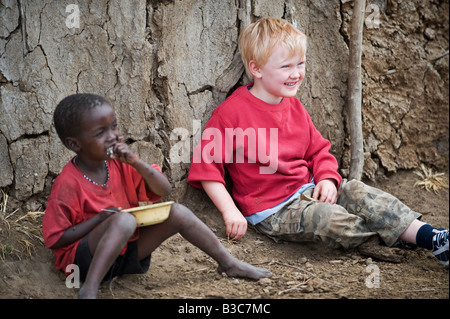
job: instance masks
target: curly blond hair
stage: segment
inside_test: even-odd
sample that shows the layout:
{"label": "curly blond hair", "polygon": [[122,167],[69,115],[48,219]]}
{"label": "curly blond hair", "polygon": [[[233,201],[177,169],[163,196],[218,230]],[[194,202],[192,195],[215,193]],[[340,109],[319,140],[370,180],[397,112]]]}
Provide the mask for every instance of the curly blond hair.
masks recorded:
{"label": "curly blond hair", "polygon": [[249,62],[253,60],[257,66],[261,67],[265,65],[276,46],[283,44],[288,47],[292,56],[299,55],[302,59],[306,56],[307,42],[307,38],[305,34],[300,31],[287,21],[282,19],[269,17],[261,19],[247,26],[240,35],[239,42],[239,49],[245,68],[248,77],[253,81],[253,76],[250,71],[249,66]]}

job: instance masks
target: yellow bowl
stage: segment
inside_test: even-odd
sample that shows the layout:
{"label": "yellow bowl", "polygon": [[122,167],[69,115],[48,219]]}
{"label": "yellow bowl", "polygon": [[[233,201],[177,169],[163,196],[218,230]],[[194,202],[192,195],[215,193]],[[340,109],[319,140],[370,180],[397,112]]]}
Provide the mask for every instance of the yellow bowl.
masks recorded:
{"label": "yellow bowl", "polygon": [[127,212],[132,214],[136,217],[137,225],[139,227],[161,223],[167,219],[169,215],[171,206],[174,202],[170,201],[161,203],[142,206],[136,207],[134,208],[124,209],[123,212]]}

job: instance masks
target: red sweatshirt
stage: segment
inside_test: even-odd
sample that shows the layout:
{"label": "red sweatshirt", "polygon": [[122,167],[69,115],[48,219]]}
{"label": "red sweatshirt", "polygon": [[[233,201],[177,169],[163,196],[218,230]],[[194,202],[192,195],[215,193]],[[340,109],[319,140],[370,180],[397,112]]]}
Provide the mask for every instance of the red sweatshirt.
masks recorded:
{"label": "red sweatshirt", "polygon": [[188,183],[201,189],[201,181],[216,181],[225,184],[225,168],[232,180],[232,195],[244,216],[249,216],[255,213],[272,207],[282,202],[303,185],[310,182],[313,176],[315,184],[324,179],[333,179],[338,187],[342,179],[337,171],[338,167],[336,159],[329,152],[331,143],[322,137],[313,124],[306,110],[297,98],[285,98],[278,105],[268,104],[252,95],[247,86],[242,86],[213,111],[212,115],[206,126],[201,139],[195,150],[188,177]]}

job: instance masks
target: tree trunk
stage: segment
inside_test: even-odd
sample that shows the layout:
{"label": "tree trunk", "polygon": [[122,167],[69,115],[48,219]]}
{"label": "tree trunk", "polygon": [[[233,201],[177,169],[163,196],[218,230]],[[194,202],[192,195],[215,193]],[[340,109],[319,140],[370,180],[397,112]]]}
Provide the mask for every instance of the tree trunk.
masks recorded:
{"label": "tree trunk", "polygon": [[361,75],[361,62],[362,40],[364,17],[366,0],[354,0],[354,6],[351,27],[349,55],[349,64],[348,85],[347,104],[349,117],[351,144],[351,159],[348,180],[354,179],[359,180],[361,179],[364,163],[363,143],[361,109],[362,92]]}

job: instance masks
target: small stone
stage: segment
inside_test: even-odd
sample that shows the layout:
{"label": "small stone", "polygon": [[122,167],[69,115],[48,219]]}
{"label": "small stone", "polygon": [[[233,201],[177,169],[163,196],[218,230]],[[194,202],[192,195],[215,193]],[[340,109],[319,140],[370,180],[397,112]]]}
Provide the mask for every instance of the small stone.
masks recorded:
{"label": "small stone", "polygon": [[307,262],[306,264],[305,262],[305,266],[308,271],[312,271],[313,269],[313,265],[311,263]]}
{"label": "small stone", "polygon": [[307,258],[305,257],[303,257],[299,259],[299,263],[304,264],[307,262]]}
{"label": "small stone", "polygon": [[263,279],[259,279],[259,283],[262,285],[266,285],[264,286],[272,284],[272,280],[269,278],[261,278]]}
{"label": "small stone", "polygon": [[314,287],[312,286],[307,286],[303,288],[302,287],[302,292],[309,293],[313,292],[314,291]]}

